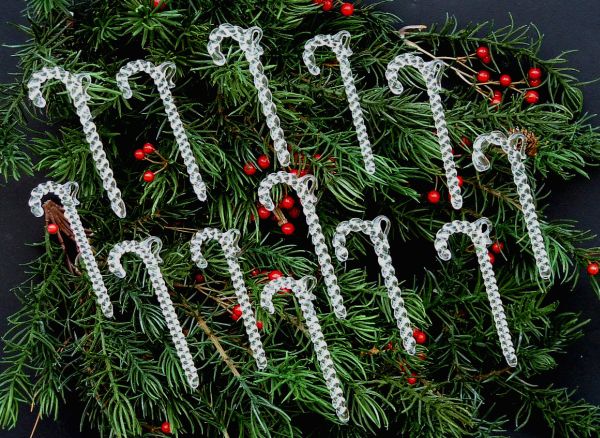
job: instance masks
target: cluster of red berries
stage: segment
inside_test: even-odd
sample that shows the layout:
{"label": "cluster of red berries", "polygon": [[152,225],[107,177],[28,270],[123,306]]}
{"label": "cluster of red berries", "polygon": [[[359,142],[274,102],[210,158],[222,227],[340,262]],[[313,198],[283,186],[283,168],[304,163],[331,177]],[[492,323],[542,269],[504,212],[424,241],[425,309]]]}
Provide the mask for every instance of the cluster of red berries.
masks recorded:
{"label": "cluster of red berries", "polygon": [[[514,84],[510,75],[506,74],[500,74],[498,82],[491,81],[492,77],[490,71],[483,69],[478,72],[476,76],[477,82],[481,84],[498,84],[503,87],[507,88]],[[529,86],[533,87],[537,87],[541,84],[542,72],[540,68],[534,67],[529,69],[527,77]],[[491,58],[489,48],[485,46],[479,46],[476,52],[476,56],[485,64],[489,64],[491,62]],[[524,93],[524,100],[529,104],[535,104],[539,102],[540,97],[538,92],[534,90],[529,90]],[[499,90],[494,90],[493,95],[490,101],[490,105],[498,105],[502,103],[503,93]]]}
{"label": "cluster of red berries", "polygon": [[[341,14],[345,16],[352,16],[354,13],[354,9],[355,9],[353,4],[348,2],[343,2],[340,8]],[[334,7],[334,0],[313,0],[313,3],[322,5],[322,9],[325,11],[331,11]]]}
{"label": "cluster of red berries", "polygon": [[[413,336],[417,344],[422,345],[426,343],[428,338],[425,332],[417,328],[413,329]],[[417,374],[411,371],[410,377],[407,377],[407,382],[409,385],[413,385],[417,383]],[[395,348],[392,342],[388,342],[383,348],[383,350],[391,351]],[[420,360],[424,360],[428,357],[424,353],[420,352],[417,356]],[[405,372],[407,371],[405,366],[401,362],[400,369]]]}
{"label": "cluster of red berries", "polygon": [[[256,162],[260,169],[265,170],[269,168],[271,164],[271,162],[268,156],[264,154],[261,155],[256,158]],[[244,173],[249,176],[256,174],[257,168],[253,162],[247,162],[243,167]]]}
{"label": "cluster of red berries", "polygon": [[[285,210],[290,219],[297,219],[301,214],[300,208],[296,206],[296,201],[294,197],[286,194],[278,204],[279,212],[280,210],[282,215]],[[257,210],[259,218],[263,220],[266,220],[270,218],[277,221],[281,218],[274,214],[262,205],[259,205]],[[293,235],[296,229],[293,223],[287,221],[281,224],[280,229],[284,235]]]}
{"label": "cluster of red berries", "polygon": [[[150,143],[145,143],[141,149],[136,149],[134,152],[134,156],[136,160],[141,161],[146,159],[148,155],[151,155],[156,152],[156,148]],[[143,173],[143,180],[148,183],[154,181],[155,177],[155,173],[149,170]]]}

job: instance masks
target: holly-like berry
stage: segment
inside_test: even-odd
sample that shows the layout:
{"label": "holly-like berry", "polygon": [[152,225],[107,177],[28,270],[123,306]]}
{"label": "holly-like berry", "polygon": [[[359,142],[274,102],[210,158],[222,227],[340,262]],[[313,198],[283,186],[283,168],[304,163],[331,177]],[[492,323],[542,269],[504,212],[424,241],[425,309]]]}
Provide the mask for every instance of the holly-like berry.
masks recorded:
{"label": "holly-like berry", "polygon": [[409,385],[413,385],[417,383],[417,378],[413,376],[407,378],[407,382]]}
{"label": "holly-like berry", "polygon": [[490,81],[491,75],[489,71],[485,70],[482,70],[478,72],[477,77],[477,81],[481,83],[485,83]]}
{"label": "holly-like berry", "polygon": [[308,174],[308,170],[304,169],[302,169],[299,173],[299,175],[297,176],[301,177],[306,176]]}
{"label": "holly-like berry", "polygon": [[138,149],[134,151],[134,156],[136,160],[142,160],[144,159],[146,155],[142,149]]}
{"label": "holly-like berry", "polygon": [[600,271],[600,266],[599,264],[595,262],[590,262],[587,267],[587,271],[590,276],[596,276]]}
{"label": "holly-like berry", "polygon": [[257,169],[255,165],[253,163],[249,162],[243,166],[243,170],[246,175],[250,176],[254,175],[257,171]]}
{"label": "holly-like berry", "polygon": [[462,187],[464,183],[464,179],[459,175],[458,177],[457,175],[458,185],[460,187]]}
{"label": "holly-like berry", "polygon": [[427,194],[427,198],[430,203],[435,204],[439,203],[441,199],[441,194],[436,190],[432,190]]}
{"label": "holly-like berry", "polygon": [[384,347],[383,349],[388,351],[393,350],[393,344],[392,342],[388,342]]}
{"label": "holly-like berry", "polygon": [[290,210],[295,205],[295,201],[293,197],[289,195],[287,195],[279,202],[279,207],[283,209]]}
{"label": "holly-like berry", "polygon": [[512,79],[509,74],[504,74],[500,76],[499,80],[500,84],[504,87],[509,87],[512,83]]}
{"label": "holly-like berry", "polygon": [[313,158],[316,160],[320,160],[322,158],[322,154],[318,153],[317,153],[313,155]]}
{"label": "holly-like berry", "polygon": [[251,276],[254,277],[258,277],[256,276],[260,275],[261,271],[257,268],[256,268],[251,271]]}
{"label": "holly-like berry", "polygon": [[425,360],[427,357],[425,353],[421,352],[422,353],[418,353],[417,356],[420,360]]}
{"label": "holly-like berry", "polygon": [[260,155],[257,159],[257,163],[260,168],[264,170],[270,167],[271,162],[268,156],[263,154],[264,155]]}
{"label": "holly-like berry", "polygon": [[539,87],[541,84],[541,79],[530,79],[529,81],[529,85],[532,87]]}
{"label": "holly-like berry", "polygon": [[150,143],[145,143],[143,146],[143,152],[148,155],[153,154],[156,150],[156,148]]}
{"label": "holly-like berry", "polygon": [[528,78],[531,80],[540,80],[542,77],[542,73],[541,69],[535,67],[528,70]]}
{"label": "holly-like berry", "polygon": [[53,235],[58,233],[59,231],[59,226],[53,223],[49,223],[47,227],[47,231],[48,233]]}
{"label": "holly-like berry", "polygon": [[295,176],[298,176],[298,172],[299,173],[297,169],[292,169],[288,172],[291,174]]}
{"label": "holly-like berry", "polygon": [[294,234],[295,230],[295,226],[292,223],[288,222],[281,226],[281,231],[282,231],[284,235],[290,235]]}
{"label": "holly-like berry", "polygon": [[349,16],[353,15],[354,11],[354,5],[351,3],[343,3],[340,9],[341,13],[345,16]]}
{"label": "holly-like berry", "polygon": [[155,180],[155,173],[151,171],[145,171],[143,175],[143,179],[144,181],[149,183]]}
{"label": "holly-like berry", "polygon": [[154,8],[158,7],[160,4],[160,9],[163,10],[166,6],[166,0],[163,0],[161,4],[161,0],[153,0],[153,4]]}
{"label": "holly-like berry", "polygon": [[478,58],[482,59],[482,60],[487,57],[489,57],[490,52],[489,51],[488,47],[484,46],[480,46],[479,48],[478,46],[476,53]]}
{"label": "holly-like berry", "polygon": [[232,313],[233,315],[237,315],[238,317],[242,316],[243,312],[242,311],[241,306],[239,303],[232,308]]}
{"label": "holly-like berry", "polygon": [[491,63],[492,59],[491,60],[491,56],[487,56],[481,59],[481,60],[485,65],[486,63],[486,65]]}
{"label": "holly-like berry", "polygon": [[203,274],[199,273],[196,273],[194,279],[196,284],[197,283],[203,283],[205,280],[205,276]]}
{"label": "holly-like berry", "polygon": [[488,251],[488,256],[489,260],[492,265],[495,263],[495,257],[493,253],[489,252]]}
{"label": "holly-like berry", "polygon": [[503,250],[504,248],[504,244],[501,242],[496,242],[492,244],[491,248],[492,252],[496,254],[500,254]]}
{"label": "holly-like berry", "polygon": [[333,9],[334,4],[332,0],[325,0],[323,1],[323,5],[322,7],[323,11],[329,11]]}
{"label": "holly-like berry", "polygon": [[496,105],[500,105],[502,102],[502,95],[500,94],[496,94],[496,92],[495,91],[494,96],[491,100],[490,98],[490,105],[494,106]]}
{"label": "holly-like berry", "polygon": [[256,326],[258,330],[262,330],[263,328],[263,323],[261,321],[257,321]]}
{"label": "holly-like berry", "polygon": [[[162,423],[161,427],[161,431],[166,434],[171,434],[171,426],[169,422],[166,421]],[[156,2],[156,0],[155,0],[155,4]]]}
{"label": "holly-like berry", "polygon": [[283,277],[283,273],[281,271],[277,270],[273,270],[269,272],[268,277],[269,280],[272,281],[280,278]]}
{"label": "holly-like berry", "polygon": [[298,207],[294,207],[290,209],[288,213],[290,217],[290,218],[295,219],[299,218],[301,214],[301,210]]}
{"label": "holly-like berry", "polygon": [[539,100],[539,93],[534,90],[530,90],[525,93],[525,94],[524,98],[527,103],[531,105],[536,104]]}
{"label": "holly-like berry", "polygon": [[413,332],[413,336],[417,344],[425,344],[427,341],[427,334],[422,331],[418,329],[414,329]]}
{"label": "holly-like berry", "polygon": [[258,214],[260,218],[264,220],[268,219],[271,215],[271,212],[263,206],[262,206],[258,208]]}
{"label": "holly-like berry", "polygon": [[461,141],[462,146],[465,147],[470,147],[472,145],[472,141],[467,137],[466,136],[462,136]]}
{"label": "holly-like berry", "polygon": [[322,4],[324,1],[325,0],[313,0],[313,4]]}

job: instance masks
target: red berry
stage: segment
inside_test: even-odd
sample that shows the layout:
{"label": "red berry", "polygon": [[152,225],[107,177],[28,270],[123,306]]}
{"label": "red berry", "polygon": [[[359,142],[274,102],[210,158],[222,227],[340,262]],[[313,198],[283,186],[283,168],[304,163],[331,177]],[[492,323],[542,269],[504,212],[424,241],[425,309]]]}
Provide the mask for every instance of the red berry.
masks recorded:
{"label": "red berry", "polygon": [[260,275],[261,271],[258,269],[256,268],[251,271],[251,276],[254,277],[258,277],[256,276]]}
{"label": "red berry", "polygon": [[323,0],[313,0],[313,3],[316,4],[321,4],[325,1]]}
{"label": "red berry", "polygon": [[502,102],[502,98],[498,96],[494,96],[490,101],[490,105],[494,106],[496,105],[500,105]]}
{"label": "red berry", "polygon": [[472,143],[470,139],[468,137],[464,136],[461,138],[461,142],[464,147],[468,147],[472,145]]}
{"label": "red berry", "polygon": [[417,344],[422,344],[426,343],[427,339],[427,334],[422,331],[418,329],[414,329],[413,332],[413,336]]}
{"label": "red berry", "polygon": [[146,155],[142,149],[138,149],[134,151],[134,156],[136,160],[142,160],[144,159]]}
{"label": "red berry", "polygon": [[512,84],[512,80],[510,76],[508,74],[505,74],[501,75],[499,80],[500,84],[504,87],[508,87]]}
{"label": "red berry", "polygon": [[289,171],[289,173],[295,176],[298,176],[298,171],[297,169],[293,169]]}
{"label": "red berry", "polygon": [[257,170],[254,164],[249,162],[244,165],[243,170],[246,175],[250,176],[254,175],[257,171]]}
{"label": "red berry", "polygon": [[288,210],[295,206],[295,201],[293,197],[289,195],[287,195],[280,201],[279,206],[280,208]]}
{"label": "red berry", "polygon": [[528,78],[531,80],[540,80],[542,76],[542,72],[541,69],[537,68],[533,67],[535,68],[531,68],[528,72]]}
{"label": "red berry", "polygon": [[407,377],[407,382],[409,385],[413,385],[417,383],[417,378],[415,377],[409,377],[408,379]]}
{"label": "red berry", "polygon": [[258,208],[258,214],[260,218],[264,220],[268,219],[271,215],[271,212],[263,206],[262,206]]}
{"label": "red berry", "polygon": [[596,276],[600,271],[600,266],[599,264],[595,262],[592,262],[588,264],[587,269],[588,274],[592,276]]}
{"label": "red berry", "polygon": [[480,46],[479,48],[478,46],[476,53],[478,58],[483,59],[487,57],[489,57],[489,51],[488,47],[484,46]]}
{"label": "red berry", "polygon": [[155,173],[151,171],[145,171],[143,175],[143,180],[148,183],[154,181],[155,177]]}
{"label": "red berry", "polygon": [[484,83],[489,82],[491,76],[489,71],[485,70],[482,70],[478,72],[477,77],[477,81],[481,83]]}
{"label": "red berry", "polygon": [[53,235],[58,233],[59,232],[59,228],[57,224],[52,223],[47,225],[47,231],[48,233]]}
{"label": "red berry", "polygon": [[280,278],[283,277],[283,273],[281,271],[277,270],[273,270],[269,272],[268,277],[269,280],[272,281]]}
{"label": "red berry", "polygon": [[243,313],[241,307],[241,305],[237,304],[232,309],[233,315],[241,316]]}
{"label": "red berry", "polygon": [[495,263],[495,257],[493,253],[489,252],[488,251],[488,256],[489,260],[492,265]]}
{"label": "red berry", "polygon": [[235,321],[239,320],[241,316],[242,315],[232,314],[231,317],[232,320]]}
{"label": "red berry", "polygon": [[197,283],[203,283],[205,280],[205,276],[203,274],[199,273],[196,273],[194,279],[196,284]]}
{"label": "red berry", "polygon": [[500,254],[503,250],[504,248],[504,244],[501,242],[495,242],[491,247],[492,252],[496,254]]}
{"label": "red berry", "polygon": [[354,5],[351,3],[343,3],[340,9],[341,13],[345,16],[349,16],[353,15],[354,11]]}
{"label": "red berry", "polygon": [[421,352],[422,353],[418,353],[417,357],[421,360],[425,360],[427,357],[425,353]]}
{"label": "red berry", "polygon": [[296,219],[301,216],[301,211],[298,207],[294,207],[290,209],[288,213],[291,219]]}
{"label": "red berry", "polygon": [[533,105],[531,104],[536,104],[539,100],[539,93],[534,90],[530,90],[525,93],[525,94],[524,98],[527,103]]}
{"label": "red berry", "polygon": [[[162,423],[161,427],[161,431],[166,434],[171,434],[171,426],[169,422],[166,421]],[[155,4],[156,2],[156,0],[155,0]]]}
{"label": "red berry", "polygon": [[[163,0],[161,4],[161,0],[153,0],[153,4],[154,8],[158,7],[160,4],[160,8],[161,10],[165,8],[167,0]],[[170,433],[169,431],[168,433]]]}
{"label": "red berry", "polygon": [[258,330],[262,330],[263,328],[263,323],[261,321],[257,321],[256,326]]}
{"label": "red berry", "polygon": [[320,160],[322,158],[322,154],[318,153],[316,154],[314,154],[313,158],[316,160]]}
{"label": "red berry", "polygon": [[295,231],[295,226],[291,223],[290,222],[283,224],[281,227],[281,231],[282,231],[284,235],[292,235]]}
{"label": "red berry", "polygon": [[481,59],[481,60],[485,65],[490,64],[492,60],[490,56],[487,56]]}
{"label": "red berry", "polygon": [[539,87],[541,84],[541,79],[530,79],[529,81],[529,85],[532,87]]}
{"label": "red berry", "polygon": [[439,203],[441,197],[440,193],[436,190],[432,190],[427,194],[427,198],[430,203],[435,204]]}
{"label": "red berry", "polygon": [[323,3],[322,9],[325,11],[329,11],[333,9],[333,5],[334,5],[332,0],[324,0]]}
{"label": "red berry", "polygon": [[464,179],[460,176],[457,176],[458,184],[459,187],[462,187],[464,183]]}
{"label": "red berry", "polygon": [[268,156],[263,154],[264,155],[260,155],[257,159],[257,163],[260,168],[264,170],[270,167],[270,160]]}
{"label": "red berry", "polygon": [[307,175],[308,174],[308,170],[304,169],[302,169],[299,174],[298,176],[301,177],[303,177]]}
{"label": "red berry", "polygon": [[384,348],[384,350],[388,350],[388,351],[393,349],[393,344],[392,342],[388,342]]}
{"label": "red berry", "polygon": [[503,95],[501,91],[499,90],[494,90],[493,95],[494,93],[494,97],[501,98],[502,98]]}
{"label": "red berry", "polygon": [[148,155],[149,155],[155,152],[156,150],[154,146],[150,143],[145,143],[143,146],[143,152]]}

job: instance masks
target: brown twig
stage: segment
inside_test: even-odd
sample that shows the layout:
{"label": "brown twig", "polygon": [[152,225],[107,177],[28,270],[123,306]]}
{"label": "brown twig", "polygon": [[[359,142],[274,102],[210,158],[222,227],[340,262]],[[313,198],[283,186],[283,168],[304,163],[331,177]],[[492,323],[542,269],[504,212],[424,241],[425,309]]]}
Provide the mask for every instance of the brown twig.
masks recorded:
{"label": "brown twig", "polygon": [[506,373],[511,371],[512,369],[511,367],[507,367],[500,370],[494,370],[484,374],[480,374],[473,377],[476,381],[481,381],[493,376],[499,376]]}

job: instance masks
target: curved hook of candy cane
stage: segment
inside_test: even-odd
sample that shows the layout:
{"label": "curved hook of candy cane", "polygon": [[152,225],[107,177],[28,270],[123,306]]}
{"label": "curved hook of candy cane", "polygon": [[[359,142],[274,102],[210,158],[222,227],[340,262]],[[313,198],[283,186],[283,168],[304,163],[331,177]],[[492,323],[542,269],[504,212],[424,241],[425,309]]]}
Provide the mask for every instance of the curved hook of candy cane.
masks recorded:
{"label": "curved hook of candy cane", "polygon": [[78,206],[79,202],[76,197],[79,185],[75,182],[69,182],[64,184],[60,184],[53,181],[48,181],[38,185],[32,190],[28,204],[33,215],[37,217],[42,217],[44,214],[43,206],[41,201],[43,197],[51,193],[59,197],[59,198],[63,204],[70,203],[74,206]]}
{"label": "curved hook of candy cane", "polygon": [[493,243],[490,237],[491,232],[493,228],[492,222],[486,217],[482,217],[472,223],[472,237],[477,239],[478,243],[486,247]]}
{"label": "curved hook of candy cane", "polygon": [[203,269],[207,267],[208,263],[202,254],[202,245],[208,240],[220,240],[223,233],[219,230],[215,228],[207,227],[202,230],[195,233],[191,240],[190,247],[192,255],[192,260],[199,268]]}
{"label": "curved hook of candy cane", "polygon": [[[150,262],[158,264],[162,263],[162,260],[159,255],[162,248],[162,241],[157,236],[150,236],[141,241],[132,241],[134,240],[123,241],[114,245],[109,254],[108,259],[109,271],[119,278],[126,278],[126,272],[122,264],[122,256],[126,253],[133,253],[139,256],[146,264]],[[151,259],[149,259],[149,255],[151,255]]]}
{"label": "curved hook of candy cane", "polygon": [[309,71],[313,75],[319,75],[321,71],[320,67],[316,63],[315,52],[318,47],[325,46],[330,47],[338,57],[341,55],[348,57],[352,55],[353,53],[349,45],[350,44],[351,36],[348,31],[341,31],[333,35],[317,35],[306,42],[303,54],[303,60]]}
{"label": "curved hook of candy cane", "polygon": [[381,215],[376,217],[376,218],[372,220],[372,223],[376,230],[377,230],[385,236],[387,236],[388,235],[391,228],[391,222],[389,218],[383,215]]}
{"label": "curved hook of candy cane", "polygon": [[163,261],[160,255],[163,245],[161,239],[155,236],[150,236],[140,242],[140,247],[146,248],[148,252],[152,254],[157,264],[162,264]]}
{"label": "curved hook of candy cane", "polygon": [[438,255],[442,260],[447,261],[451,259],[452,255],[451,250],[450,252],[448,242],[451,235],[460,232],[467,232],[471,230],[471,223],[464,221],[454,221],[445,224],[437,231],[434,246],[438,253]]}
{"label": "curved hook of candy cane", "polygon": [[274,314],[275,310],[272,300],[274,295],[279,291],[283,289],[289,289],[296,293],[305,292],[310,300],[315,298],[312,292],[317,283],[317,279],[313,276],[307,275],[298,280],[291,277],[281,277],[267,283],[263,288],[261,295],[261,306],[271,314]]}
{"label": "curved hook of candy cane", "polygon": [[506,143],[507,150],[505,150],[506,153],[515,152],[519,154],[519,159],[523,160],[527,157],[525,151],[527,144],[527,139],[525,135],[521,132],[517,132],[510,135],[509,136]]}
{"label": "curved hook of candy cane", "polygon": [[245,29],[239,26],[232,25],[228,23],[224,23],[211,31],[207,48],[209,54],[216,65],[222,66],[227,62],[221,46],[225,38],[231,38],[235,40],[239,43],[242,50],[246,49],[255,51],[258,55],[262,54],[262,49],[259,44],[262,38],[262,29],[256,26]]}
{"label": "curved hook of candy cane", "polygon": [[492,145],[501,146],[504,150],[507,139],[505,135],[499,131],[494,131],[487,134],[482,134],[477,137],[474,142],[473,145],[472,161],[477,171],[482,172],[487,171],[490,167],[490,163],[485,154],[485,150]]}
{"label": "curved hook of candy cane", "polygon": [[349,252],[346,246],[347,236],[352,230],[350,223],[350,221],[344,221],[339,223],[332,239],[332,245],[335,251],[336,257],[340,262],[346,262],[349,256]]}
{"label": "curved hook of candy cane", "polygon": [[258,189],[259,201],[264,207],[270,211],[275,210],[275,205],[271,196],[271,189],[278,184],[285,184],[293,188],[303,200],[303,202],[316,202],[315,190],[317,189],[318,183],[314,175],[306,175],[300,178],[291,173],[283,171],[280,171],[270,174],[261,181]]}
{"label": "curved hook of candy cane", "polygon": [[119,278],[125,278],[127,274],[122,264],[121,259],[123,255],[127,252],[131,251],[131,247],[138,242],[128,241],[122,241],[122,242],[115,244],[109,253],[108,258],[108,263],[109,271]]}
{"label": "curved hook of candy cane", "polygon": [[239,246],[239,242],[241,237],[241,233],[239,229],[231,228],[222,234],[221,238],[224,243],[231,247],[233,251],[232,255],[239,256],[241,250]]}

